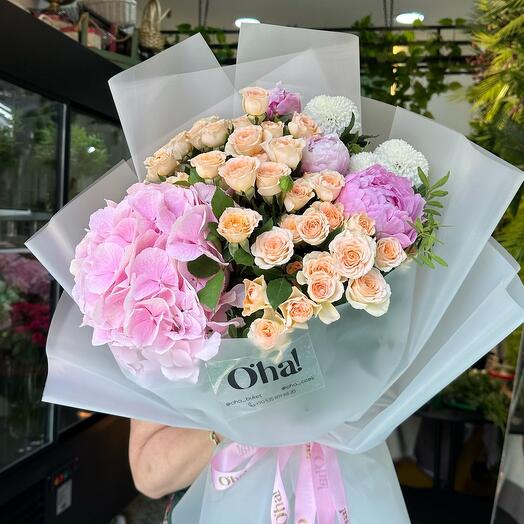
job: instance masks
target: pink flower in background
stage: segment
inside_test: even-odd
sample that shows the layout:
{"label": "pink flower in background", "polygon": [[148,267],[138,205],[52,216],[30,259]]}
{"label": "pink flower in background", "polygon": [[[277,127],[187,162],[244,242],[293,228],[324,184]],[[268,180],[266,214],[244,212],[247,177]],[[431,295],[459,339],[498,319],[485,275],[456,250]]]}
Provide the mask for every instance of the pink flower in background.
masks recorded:
{"label": "pink flower in background", "polygon": [[270,90],[269,103],[267,111],[267,118],[272,119],[276,116],[280,116],[290,114],[301,111],[301,101],[300,94],[289,92],[282,87],[282,83],[278,82],[274,88]]}
{"label": "pink flower in background", "polygon": [[84,314],[83,324],[94,327],[93,344],[100,345],[108,343],[120,364],[134,374],[160,368],[167,378],[196,381],[198,377],[198,362],[212,357],[218,350],[219,340],[210,335],[210,327],[214,326],[213,313],[205,310],[198,299],[197,291],[205,285],[206,280],[191,278],[186,263],[204,254],[223,265],[224,261],[214,245],[206,240],[208,233],[207,223],[216,220],[210,208],[214,188],[198,184],[188,189],[163,182],[163,184],[136,184],[129,188],[127,196],[118,204],[108,201],[107,206],[91,215],[88,233],[77,247],[71,270],[75,278],[73,296]]}
{"label": "pink flower in background", "polygon": [[9,286],[25,294],[32,295],[36,295],[44,301],[49,301],[50,297],[50,287],[51,277],[44,267],[37,260],[17,254],[0,254],[0,276]]}
{"label": "pink flower in background", "polygon": [[347,148],[336,134],[323,135],[310,137],[303,151],[302,160],[302,172],[309,173],[319,172],[325,170],[333,170],[345,176],[349,168],[349,153]]}
{"label": "pink flower in background", "polygon": [[374,165],[363,171],[354,173],[347,176],[345,185],[336,201],[343,204],[346,217],[359,213],[365,213],[375,220],[377,238],[394,237],[399,240],[403,248],[407,248],[415,242],[417,235],[415,230],[410,224],[422,217],[425,201],[419,194],[415,194],[409,180],[395,175],[382,166]]}
{"label": "pink flower in background", "polygon": [[46,344],[47,334],[50,322],[50,310],[49,305],[24,301],[12,303],[10,314],[11,316],[11,328],[14,333],[26,335],[30,338],[32,343],[39,348],[44,349]]}

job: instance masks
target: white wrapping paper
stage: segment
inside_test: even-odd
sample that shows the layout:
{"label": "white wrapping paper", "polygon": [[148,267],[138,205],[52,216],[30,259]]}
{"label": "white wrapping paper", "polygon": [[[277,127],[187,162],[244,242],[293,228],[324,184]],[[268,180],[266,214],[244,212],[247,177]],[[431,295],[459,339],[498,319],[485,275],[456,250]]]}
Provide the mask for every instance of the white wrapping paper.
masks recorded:
{"label": "white wrapping paper", "polygon": [[[308,334],[325,386],[254,409],[240,408],[232,416],[217,397],[204,368],[196,386],[171,382],[160,376],[133,377],[121,371],[107,348],[92,348],[90,328],[79,328],[82,315],[70,297],[64,292],[53,318],[47,345],[49,372],[43,400],[60,404],[185,427],[213,429],[235,441],[258,446],[276,446],[318,441],[339,449],[352,521],[356,524],[382,522],[408,522],[392,466],[383,442],[395,427],[524,321],[524,293],[515,262],[489,236],[521,183],[523,173],[470,143],[466,138],[423,117],[367,99],[359,100],[358,43],[354,36],[297,29],[244,25],[241,32],[237,67],[220,68],[200,37],[194,37],[148,61],[113,78],[111,86],[135,166],[123,162],[65,207],[26,244],[69,294],[73,283],[68,267],[91,213],[103,205],[103,198],[121,199],[129,185],[144,175],[142,159],[199,117],[215,113],[225,117],[239,116],[237,89],[252,84],[268,87],[280,80],[292,90],[301,91],[304,101],[320,93],[346,95],[362,106],[363,131],[380,135],[377,141],[402,137],[427,156],[435,179],[452,170],[442,220],[440,255],[450,267],[431,270],[410,263],[388,275],[393,294],[389,313],[378,319],[344,305],[340,309],[342,319],[329,326],[312,321]],[[215,493],[205,471],[177,509],[178,521],[196,523],[267,522],[266,492],[272,488],[275,463],[270,453],[229,492]],[[258,354],[246,339],[223,340],[218,359]],[[293,467],[286,475],[290,496],[293,492]],[[247,520],[230,510],[238,506],[251,515]],[[266,384],[269,391],[279,391],[277,381]],[[300,333],[293,342],[302,351]]]}

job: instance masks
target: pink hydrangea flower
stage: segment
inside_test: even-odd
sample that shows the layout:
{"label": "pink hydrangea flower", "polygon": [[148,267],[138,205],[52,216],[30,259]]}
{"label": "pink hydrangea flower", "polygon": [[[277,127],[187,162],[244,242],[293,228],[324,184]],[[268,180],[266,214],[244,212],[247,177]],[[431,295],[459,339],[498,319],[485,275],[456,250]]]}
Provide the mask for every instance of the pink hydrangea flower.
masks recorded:
{"label": "pink hydrangea flower", "polygon": [[396,237],[400,242],[403,248],[407,248],[414,243],[417,237],[416,231],[410,224],[422,217],[425,204],[425,200],[418,194],[414,193],[409,180],[395,175],[382,166],[374,165],[365,170],[347,175],[345,181],[345,185],[336,201],[343,204],[346,216],[364,212],[374,219],[378,238],[387,237]]}
{"label": "pink hydrangea flower", "polygon": [[201,184],[186,188],[165,184],[136,184],[129,188],[127,196],[119,203],[108,201],[106,207],[97,211],[91,216],[87,233],[77,247],[70,269],[75,278],[73,296],[84,315],[83,324],[94,328],[92,341],[94,345],[108,344],[120,365],[132,373],[138,374],[159,369],[168,379],[198,381],[200,361],[212,358],[218,350],[220,335],[214,332],[218,326],[227,331],[227,323],[216,313],[203,309],[196,294],[205,284],[205,279],[195,279],[187,269],[187,263],[203,254],[224,265],[221,255],[214,245],[206,240],[208,223],[216,220],[210,208],[214,187]]}

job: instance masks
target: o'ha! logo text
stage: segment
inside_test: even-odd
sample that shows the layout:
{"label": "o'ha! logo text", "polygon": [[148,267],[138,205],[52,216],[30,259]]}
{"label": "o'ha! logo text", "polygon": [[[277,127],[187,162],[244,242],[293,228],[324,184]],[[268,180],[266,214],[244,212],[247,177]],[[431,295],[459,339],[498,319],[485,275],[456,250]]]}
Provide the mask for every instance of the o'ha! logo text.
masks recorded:
{"label": "o'ha! logo text", "polygon": [[248,366],[234,367],[227,376],[227,381],[232,388],[240,390],[248,389],[256,385],[260,379],[263,384],[267,384],[269,380],[276,381],[282,378],[287,378],[302,371],[296,348],[291,351],[291,359],[283,361],[277,364],[266,364],[261,360]]}

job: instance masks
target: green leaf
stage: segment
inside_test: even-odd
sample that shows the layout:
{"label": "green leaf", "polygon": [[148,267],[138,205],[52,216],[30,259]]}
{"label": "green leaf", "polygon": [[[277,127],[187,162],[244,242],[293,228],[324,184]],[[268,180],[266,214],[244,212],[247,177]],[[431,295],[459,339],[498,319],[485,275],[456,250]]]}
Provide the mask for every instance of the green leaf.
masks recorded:
{"label": "green leaf", "polygon": [[225,277],[224,271],[220,269],[206,284],[198,293],[198,297],[202,305],[206,305],[209,309],[214,310],[217,304],[224,285]]}
{"label": "green leaf", "polygon": [[448,267],[448,265],[446,261],[440,257],[434,254],[431,255],[432,260],[433,260],[439,264],[444,267]]}
{"label": "green leaf", "polygon": [[238,336],[238,330],[236,326],[232,324],[228,326],[228,333],[230,338],[237,338]]}
{"label": "green leaf", "polygon": [[234,252],[233,257],[234,259],[238,264],[246,266],[253,266],[254,264],[254,257],[248,252],[241,247],[240,247]]}
{"label": "green leaf", "polygon": [[219,264],[205,255],[201,255],[201,256],[194,260],[187,263],[187,268],[191,274],[198,278],[207,278],[217,273],[219,269]]}
{"label": "green leaf", "polygon": [[248,253],[250,253],[250,247],[249,240],[247,239],[245,239],[239,243],[239,245],[242,249]]}
{"label": "green leaf", "polygon": [[284,278],[280,278],[270,281],[267,285],[267,294],[268,300],[273,309],[277,310],[278,306],[288,299],[292,291],[292,286],[288,280]]}
{"label": "green leaf", "polygon": [[243,193],[248,200],[252,200],[252,199],[255,195],[255,189],[256,188],[252,187],[248,189]]}
{"label": "green leaf", "polygon": [[228,250],[232,257],[234,257],[235,254],[238,249],[240,249],[238,243],[229,243],[228,246]]}
{"label": "green leaf", "polygon": [[200,182],[204,182],[204,180],[198,175],[197,170],[193,167],[191,167],[188,179],[189,184],[192,185]]}
{"label": "green leaf", "polygon": [[448,181],[450,176],[450,172],[448,172],[445,176],[440,179],[433,185],[431,189],[432,191],[436,189],[445,185]]}
{"label": "green leaf", "polygon": [[462,84],[461,83],[457,81],[454,81],[447,84],[448,89],[453,90],[457,90],[461,88],[462,86]]}
{"label": "green leaf", "polygon": [[435,269],[435,266],[429,257],[429,256],[420,254],[420,257],[423,263],[425,264],[432,269]]}
{"label": "green leaf", "polygon": [[352,111],[350,122],[348,126],[343,130],[340,136],[340,140],[347,146],[349,144],[353,142],[358,135],[357,133],[351,133],[352,130],[355,123],[355,119],[356,119],[355,115]]}
{"label": "green leaf", "polygon": [[291,190],[293,186],[293,179],[288,174],[287,176],[281,177],[279,180],[279,185],[280,189],[284,192],[287,192]]}
{"label": "green leaf", "polygon": [[329,245],[334,238],[345,229],[342,225],[329,233],[327,237],[322,244],[318,246],[317,250],[322,251],[326,251],[329,249]]}
{"label": "green leaf", "polygon": [[222,247],[221,238],[218,234],[217,232],[211,231],[210,231],[206,237],[206,240],[213,243],[216,248],[221,252],[222,252]]}
{"label": "green leaf", "polygon": [[255,265],[252,269],[256,276],[263,276],[267,283],[268,282],[275,279],[282,278],[283,274],[283,273],[280,269],[276,268],[272,268],[267,270],[264,270],[256,266]]}
{"label": "green leaf", "polygon": [[363,147],[356,143],[348,145],[350,153],[355,154],[357,154],[363,151]]}
{"label": "green leaf", "polygon": [[261,234],[265,232],[270,231],[273,227],[274,223],[272,218],[269,218],[263,225],[256,229],[254,231],[251,236],[252,239],[254,239]]}
{"label": "green leaf", "polygon": [[221,189],[217,187],[212,198],[211,203],[212,211],[218,220],[226,208],[230,207],[234,207],[235,203],[233,199],[229,196]]}
{"label": "green leaf", "polygon": [[428,188],[430,187],[430,183],[428,178],[427,176],[421,168],[418,168],[418,174],[423,184],[426,188]]}

